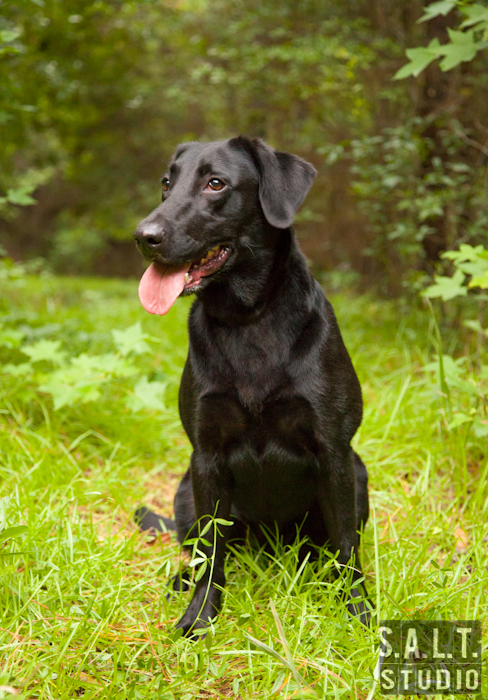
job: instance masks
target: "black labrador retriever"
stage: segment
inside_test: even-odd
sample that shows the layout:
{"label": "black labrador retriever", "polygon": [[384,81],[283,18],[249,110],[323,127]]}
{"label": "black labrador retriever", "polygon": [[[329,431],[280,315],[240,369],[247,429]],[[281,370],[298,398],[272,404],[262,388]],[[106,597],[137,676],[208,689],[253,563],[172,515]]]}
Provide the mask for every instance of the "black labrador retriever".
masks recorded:
{"label": "black labrador retriever", "polygon": [[[369,623],[371,605],[367,597],[358,552],[359,532],[368,518],[367,470],[349,444],[362,419],[362,397],[359,383],[339,330],[333,309],[307,267],[292,230],[294,214],[310,188],[316,172],[313,166],[296,156],[273,149],[260,140],[241,137],[210,143],[186,143],[178,146],[163,180],[163,202],[137,226],[135,237],[141,252],[152,263],[142,278],[139,293],[142,304],[150,313],[165,314],[179,295],[197,294],[189,319],[189,351],[180,386],[179,405],[181,419],[193,448],[190,465],[176,493],[174,508],[179,541],[196,535],[212,516],[232,521],[232,526],[211,525],[200,548],[215,560],[196,584],[192,600],[178,625],[187,634],[207,625],[221,608],[226,543],[250,530],[262,542],[262,526],[278,532],[286,543],[294,540],[298,530],[316,546],[327,545],[352,579],[349,610],[365,624]],[[165,519],[143,508],[136,515],[142,528],[160,528]]]}

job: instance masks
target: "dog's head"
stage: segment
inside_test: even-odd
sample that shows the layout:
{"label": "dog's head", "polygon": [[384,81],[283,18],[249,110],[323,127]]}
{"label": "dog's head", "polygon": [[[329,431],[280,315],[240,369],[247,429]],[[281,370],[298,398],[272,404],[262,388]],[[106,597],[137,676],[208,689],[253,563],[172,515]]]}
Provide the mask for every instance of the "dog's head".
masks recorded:
{"label": "dog's head", "polygon": [[274,150],[259,139],[249,139],[241,136],[227,141],[204,143],[193,142],[179,145],[162,180],[164,201],[138,225],[134,235],[141,252],[152,263],[141,280],[140,297],[143,305],[150,313],[165,314],[179,295],[200,291],[235,264],[243,247],[253,247],[253,231],[258,240],[264,229],[288,229],[292,224],[294,215],[310,188],[316,172],[314,167],[297,156]]}

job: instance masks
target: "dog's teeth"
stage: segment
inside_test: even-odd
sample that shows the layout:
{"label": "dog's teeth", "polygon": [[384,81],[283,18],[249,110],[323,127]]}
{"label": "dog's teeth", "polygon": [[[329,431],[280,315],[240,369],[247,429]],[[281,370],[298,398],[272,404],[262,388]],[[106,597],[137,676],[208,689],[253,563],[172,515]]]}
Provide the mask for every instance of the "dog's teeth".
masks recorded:
{"label": "dog's teeth", "polygon": [[190,276],[188,272],[186,273],[185,274],[185,283],[188,283],[190,280]]}
{"label": "dog's teeth", "polygon": [[220,250],[220,246],[216,245],[214,248],[210,249],[204,257],[202,257],[196,265],[201,266],[212,259],[217,255]]}

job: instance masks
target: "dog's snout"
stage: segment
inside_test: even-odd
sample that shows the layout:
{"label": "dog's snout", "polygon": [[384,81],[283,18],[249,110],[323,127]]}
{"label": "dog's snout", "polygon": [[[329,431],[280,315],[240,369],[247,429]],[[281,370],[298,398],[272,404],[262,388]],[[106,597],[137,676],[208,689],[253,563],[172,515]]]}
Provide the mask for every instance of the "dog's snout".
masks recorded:
{"label": "dog's snout", "polygon": [[138,243],[148,247],[148,248],[153,249],[161,244],[163,240],[164,232],[162,227],[155,223],[149,223],[141,222],[134,233],[134,237]]}

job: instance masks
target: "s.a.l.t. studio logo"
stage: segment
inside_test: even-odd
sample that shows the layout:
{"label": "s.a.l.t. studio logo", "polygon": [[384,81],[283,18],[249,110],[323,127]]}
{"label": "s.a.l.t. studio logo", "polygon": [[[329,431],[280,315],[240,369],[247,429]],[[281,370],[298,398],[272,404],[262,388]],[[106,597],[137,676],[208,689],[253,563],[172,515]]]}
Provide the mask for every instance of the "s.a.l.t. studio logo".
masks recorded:
{"label": "s.a.l.t. studio logo", "polygon": [[381,643],[379,667],[379,677],[380,687],[383,694],[399,695],[469,694],[481,692],[481,625],[479,621],[457,621],[453,622],[439,621],[399,620],[395,621],[381,621],[379,631]]}

